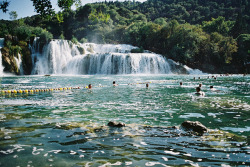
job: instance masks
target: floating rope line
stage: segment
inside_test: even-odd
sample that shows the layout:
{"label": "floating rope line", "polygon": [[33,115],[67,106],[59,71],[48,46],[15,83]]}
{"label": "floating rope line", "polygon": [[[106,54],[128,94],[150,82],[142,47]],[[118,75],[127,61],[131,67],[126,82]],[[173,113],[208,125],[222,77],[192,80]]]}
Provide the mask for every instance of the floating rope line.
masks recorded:
{"label": "floating rope line", "polygon": [[80,89],[80,87],[73,87],[75,88],[71,87],[66,87],[62,88],[58,88],[44,89],[33,89],[17,90],[1,90],[1,94],[14,94],[21,93],[19,94],[24,93],[32,93],[36,92],[35,93],[41,92],[45,92],[60,91],[67,90],[76,89]]}
{"label": "floating rope line", "polygon": [[[10,94],[15,94],[20,93],[18,94],[27,93],[31,93],[31,94],[33,93],[46,92],[59,91],[75,89],[80,89],[80,87],[60,87],[62,88],[58,88],[42,89],[33,89],[17,90],[1,90],[0,93],[1,95]],[[144,84],[155,83],[159,83],[172,82],[176,82],[176,80],[167,80],[163,81],[154,81],[144,82],[132,83],[128,83],[128,85]],[[97,86],[92,86],[95,87],[106,87],[108,86],[99,85]],[[89,86],[85,86],[87,87],[82,87],[88,89],[89,89]]]}

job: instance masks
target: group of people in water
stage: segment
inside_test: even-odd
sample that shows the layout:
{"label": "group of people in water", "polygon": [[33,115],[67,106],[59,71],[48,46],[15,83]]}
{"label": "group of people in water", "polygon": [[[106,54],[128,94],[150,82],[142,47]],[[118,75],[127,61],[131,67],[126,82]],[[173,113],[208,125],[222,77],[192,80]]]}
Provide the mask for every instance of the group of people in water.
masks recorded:
{"label": "group of people in water", "polygon": [[[196,95],[205,96],[205,91],[204,93],[201,89],[202,85],[201,82],[197,88],[196,86],[196,92],[195,93]],[[216,89],[212,86],[210,86],[210,90],[213,91],[220,91]],[[113,81],[113,85],[114,87],[119,85],[115,82],[117,81]],[[87,87],[88,89],[92,89],[92,85],[90,83]],[[146,86],[146,88],[149,88],[149,84],[147,81]],[[183,82],[180,82],[179,85],[182,86],[183,84]],[[212,78],[216,79],[216,77],[212,76]],[[201,77],[197,78],[200,79],[200,78]],[[195,78],[194,79],[195,81]]]}

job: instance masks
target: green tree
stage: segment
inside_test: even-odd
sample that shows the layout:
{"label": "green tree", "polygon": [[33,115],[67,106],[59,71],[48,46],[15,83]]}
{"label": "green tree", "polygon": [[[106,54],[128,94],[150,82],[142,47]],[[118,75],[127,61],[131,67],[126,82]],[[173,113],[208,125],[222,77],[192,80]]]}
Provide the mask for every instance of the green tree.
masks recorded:
{"label": "green tree", "polygon": [[10,2],[9,2],[6,0],[7,1],[0,2],[0,10],[4,11],[2,12],[5,13],[8,11],[8,7]]}
{"label": "green tree", "polygon": [[9,13],[11,21],[12,20],[16,20],[18,16],[17,12],[16,11],[13,11],[9,12]]}
{"label": "green tree", "polygon": [[244,68],[242,70],[242,72],[249,73],[250,71],[250,34],[242,34],[238,36],[237,41],[239,47],[237,56],[235,56],[235,63],[237,63],[238,64],[240,68]]}
{"label": "green tree", "polygon": [[242,12],[239,12],[235,23],[231,30],[231,35],[235,38],[236,38],[241,34],[247,33],[246,32],[247,26],[245,20],[242,15]]}
{"label": "green tree", "polygon": [[52,7],[51,1],[49,0],[31,0],[33,3],[34,8],[35,6],[35,11],[41,15],[43,17],[50,17],[55,14],[55,12],[53,8]]}
{"label": "green tree", "polygon": [[28,41],[30,38],[32,34],[31,29],[29,26],[19,26],[21,27],[17,27],[15,30],[15,34],[19,39],[20,40],[24,41]]}
{"label": "green tree", "polygon": [[65,10],[66,9],[70,9],[73,4],[74,4],[74,0],[58,0],[57,4],[61,9]]}
{"label": "green tree", "polygon": [[225,18],[221,16],[219,16],[219,17],[215,19],[213,18],[212,17],[212,21],[204,21],[202,24],[203,29],[207,32],[210,33],[217,32],[225,36],[228,36],[231,29],[232,29],[233,23],[234,22],[229,21],[225,21]]}

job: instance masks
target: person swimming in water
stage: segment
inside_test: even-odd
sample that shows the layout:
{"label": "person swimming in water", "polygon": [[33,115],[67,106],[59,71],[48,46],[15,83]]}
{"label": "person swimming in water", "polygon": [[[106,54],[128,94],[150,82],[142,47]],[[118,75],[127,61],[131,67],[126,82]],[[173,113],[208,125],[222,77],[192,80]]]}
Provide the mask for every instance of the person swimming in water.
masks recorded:
{"label": "person swimming in water", "polygon": [[146,88],[150,87],[149,86],[149,83],[146,83]]}
{"label": "person swimming in water", "polygon": [[212,86],[210,86],[210,90],[215,92],[219,92],[221,91],[216,89]]}
{"label": "person swimming in water", "polygon": [[182,82],[179,83],[181,87],[183,84]]}
{"label": "person swimming in water", "polygon": [[88,86],[88,89],[92,89],[92,85],[90,83]]}
{"label": "person swimming in water", "polygon": [[196,93],[194,94],[198,95],[205,96],[205,93],[203,91],[202,92],[200,87],[196,87]]}
{"label": "person swimming in water", "polygon": [[210,86],[210,90],[213,91],[217,90],[212,86]]}
{"label": "person swimming in water", "polygon": [[113,81],[113,86],[118,86],[118,83],[117,85],[115,81]]}

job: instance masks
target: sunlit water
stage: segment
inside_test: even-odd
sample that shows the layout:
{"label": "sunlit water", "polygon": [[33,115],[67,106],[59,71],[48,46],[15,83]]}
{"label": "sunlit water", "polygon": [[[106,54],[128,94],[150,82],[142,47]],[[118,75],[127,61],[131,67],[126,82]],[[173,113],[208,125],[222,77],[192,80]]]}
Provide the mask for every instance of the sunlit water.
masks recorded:
{"label": "sunlit water", "polygon": [[[39,76],[5,77],[1,78],[1,90],[58,88],[65,87],[80,87],[81,89],[34,93],[10,94],[0,94],[0,166],[114,166],[221,166],[250,166],[250,160],[250,116],[250,77],[241,75],[225,77],[219,77],[215,80],[209,75],[198,76],[170,75],[88,75],[84,76]],[[208,133],[202,136],[191,135],[180,129],[168,128],[172,126],[179,126],[184,120],[199,121],[210,129]],[[122,128],[109,128],[106,124],[110,121],[124,122],[127,126]],[[194,95],[195,88],[199,83],[203,84],[202,89],[206,94],[205,98]],[[209,85],[214,85],[218,92],[210,91]],[[94,86],[91,90],[84,88],[90,83]],[[120,85],[116,87],[111,86],[114,80]],[[148,89],[144,86],[146,82],[151,82]],[[183,86],[179,86],[179,82],[183,82]]]}

